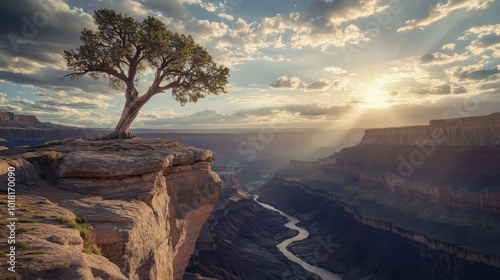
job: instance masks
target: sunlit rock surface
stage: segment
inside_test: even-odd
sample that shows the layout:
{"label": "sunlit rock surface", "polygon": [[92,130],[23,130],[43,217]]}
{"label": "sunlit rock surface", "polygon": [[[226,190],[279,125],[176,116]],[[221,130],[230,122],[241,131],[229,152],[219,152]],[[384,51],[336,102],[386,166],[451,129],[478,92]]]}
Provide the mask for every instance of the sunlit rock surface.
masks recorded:
{"label": "sunlit rock surface", "polygon": [[[5,181],[9,165],[16,168],[17,187],[18,195],[16,202],[24,206],[25,211],[17,211],[18,218],[31,219],[30,224],[17,224],[24,229],[17,236],[18,242],[25,241],[29,247],[18,251],[18,270],[24,278],[39,276],[54,279],[123,279],[181,279],[201,228],[217,200],[222,184],[221,180],[210,168],[214,158],[210,151],[184,146],[179,143],[156,140],[133,139],[100,142],[75,140],[51,143],[38,148],[19,150],[14,149],[3,151],[0,166],[1,180]],[[82,226],[89,228],[89,235],[83,238],[77,229],[70,228],[64,219],[73,221],[83,217]],[[101,248],[102,256],[81,252],[89,244],[94,244]],[[35,261],[33,252],[38,254]]]}

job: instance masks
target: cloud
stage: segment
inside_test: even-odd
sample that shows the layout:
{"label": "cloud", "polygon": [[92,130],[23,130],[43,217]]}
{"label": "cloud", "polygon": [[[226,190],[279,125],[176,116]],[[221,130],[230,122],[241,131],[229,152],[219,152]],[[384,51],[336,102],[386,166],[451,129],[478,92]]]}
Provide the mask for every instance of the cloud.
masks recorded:
{"label": "cloud", "polygon": [[300,82],[300,78],[296,76],[292,77],[282,76],[278,78],[278,79],[271,83],[270,87],[277,89],[295,89],[299,86]]}
{"label": "cloud", "polygon": [[454,50],[456,46],[456,44],[454,43],[449,43],[442,46],[443,51],[444,50]]}
{"label": "cloud", "polygon": [[317,80],[308,84],[306,84],[302,87],[304,90],[305,91],[321,91],[329,89],[334,83],[322,78],[322,79]]}
{"label": "cloud", "polygon": [[226,13],[219,13],[218,16],[223,19],[230,21],[233,21],[234,20],[234,16],[231,15]]}
{"label": "cloud", "polygon": [[421,57],[420,62],[424,64],[427,63],[433,62],[437,60],[439,60],[432,54],[425,54],[425,55]]}
{"label": "cloud", "polygon": [[[152,11],[159,12],[167,17],[180,18],[186,18],[189,14],[187,10],[183,5],[182,1],[172,0],[167,1],[145,0],[139,0],[140,4],[146,9],[148,9]],[[119,7],[125,7],[120,5]]]}
{"label": "cloud", "polygon": [[474,80],[492,80],[500,78],[500,69],[498,68],[493,68],[489,69],[471,70],[467,70],[461,71],[459,70],[455,72],[454,76],[460,79],[461,80],[467,80],[465,79]]}
{"label": "cloud", "polygon": [[372,15],[385,9],[387,7],[379,5],[379,0],[337,0],[333,1],[329,0],[312,0],[308,10],[307,16],[317,21],[324,19],[333,24],[339,24],[348,21]]}
{"label": "cloud", "polygon": [[458,39],[464,40],[474,38],[470,44],[467,49],[474,54],[479,55],[483,54],[487,51],[491,51],[493,53],[492,57],[500,58],[500,24],[494,24],[496,25],[491,25],[475,26],[466,31],[464,36]]}
{"label": "cloud", "polygon": [[453,90],[453,93],[456,94],[460,94],[467,93],[467,90],[462,86],[457,86],[459,87],[455,87]]}
{"label": "cloud", "polygon": [[434,65],[438,64],[440,65],[452,62],[456,62],[468,59],[471,56],[467,54],[456,54],[450,55],[440,52],[434,52],[436,53],[431,53],[423,55],[420,59],[420,63],[423,64],[434,64]]}
{"label": "cloud", "polygon": [[330,73],[337,75],[346,74],[347,72],[347,71],[339,67],[331,66],[329,66],[324,68],[324,71],[328,72],[332,72]]}
{"label": "cloud", "polygon": [[70,8],[67,4],[60,0],[48,1],[33,1],[21,0],[16,2],[16,5],[3,5],[0,9],[0,16],[5,24],[0,25],[0,34],[2,34],[0,41],[0,56],[4,56],[22,59],[27,59],[49,65],[56,68],[63,68],[64,65],[60,55],[62,50],[77,46],[80,32],[83,27],[89,28],[93,27],[92,17],[77,8]]}
{"label": "cloud", "polygon": [[417,28],[423,28],[446,17],[453,12],[460,10],[470,11],[475,10],[480,10],[487,9],[491,3],[492,3],[496,0],[448,0],[448,3],[443,4],[439,2],[434,6],[429,9],[427,16],[421,19],[414,19],[406,21],[404,26],[398,29],[398,32],[410,30]]}

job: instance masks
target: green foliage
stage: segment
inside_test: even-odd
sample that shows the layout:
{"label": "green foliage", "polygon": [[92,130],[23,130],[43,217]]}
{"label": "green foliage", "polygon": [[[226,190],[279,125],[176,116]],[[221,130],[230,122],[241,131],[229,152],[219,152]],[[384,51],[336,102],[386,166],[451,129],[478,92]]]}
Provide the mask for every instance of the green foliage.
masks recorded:
{"label": "green foliage", "polygon": [[40,156],[32,158],[27,159],[32,162],[36,162],[41,165],[51,165],[57,168],[63,161],[63,159],[62,154],[55,151],[50,151]]}
{"label": "green foliage", "polygon": [[71,219],[66,217],[57,216],[55,219],[56,220],[63,223],[67,224],[70,227],[79,231],[80,235],[83,239],[87,239],[89,235],[89,230],[84,226],[77,223],[76,220]]}
{"label": "green foliage", "polygon": [[48,164],[56,163],[59,164],[63,162],[62,154],[59,153],[54,151],[50,151],[42,156],[42,162]]}
{"label": "green foliage", "polygon": [[50,201],[46,199],[44,200],[39,201],[35,204],[43,204],[48,205],[52,205],[55,204]]}
{"label": "green foliage", "polygon": [[[226,92],[224,87],[228,83],[229,69],[225,67],[217,65],[210,54],[202,47],[195,42],[192,37],[170,31],[164,23],[155,17],[149,17],[140,22],[129,16],[110,9],[95,10],[94,20],[98,30],[82,29],[80,37],[83,44],[75,50],[64,51],[63,56],[67,63],[68,69],[74,72],[65,76],[75,80],[87,75],[94,79],[109,78],[110,85],[114,88],[126,88],[127,102],[138,98],[142,102],[147,102],[153,95],[171,89],[174,98],[183,105],[188,102],[195,102],[209,94],[220,94]],[[147,92],[140,96],[135,86],[142,73],[148,67],[153,68],[155,75],[151,86]]]}
{"label": "green foliage", "polygon": [[85,243],[84,247],[85,248],[81,251],[88,254],[91,254],[102,255],[101,249],[95,244],[89,244]]}
{"label": "green foliage", "polygon": [[75,221],[80,224],[87,223],[87,221],[83,215],[78,211],[74,211],[75,217],[76,215]]}
{"label": "green foliage", "polygon": [[16,245],[16,248],[22,249],[26,249],[30,246],[26,243],[28,242],[22,241],[20,243],[19,241]]}

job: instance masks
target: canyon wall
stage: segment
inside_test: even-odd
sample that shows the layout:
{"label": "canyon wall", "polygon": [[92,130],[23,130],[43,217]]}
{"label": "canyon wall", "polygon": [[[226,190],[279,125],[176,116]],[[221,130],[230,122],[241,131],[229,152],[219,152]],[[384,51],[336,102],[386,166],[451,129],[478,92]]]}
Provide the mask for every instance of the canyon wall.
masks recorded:
{"label": "canyon wall", "polygon": [[224,180],[224,187],[211,215],[204,225],[196,243],[195,252],[192,256],[186,271],[196,273],[213,278],[230,280],[277,279],[299,279],[310,280],[314,279],[310,273],[304,270],[299,266],[291,262],[278,252],[275,246],[280,240],[294,236],[294,232],[283,226],[287,222],[277,213],[264,208],[255,201],[252,196],[245,191],[232,172],[219,172],[220,177]]}
{"label": "canyon wall", "polygon": [[[333,155],[320,159],[316,163],[296,161],[291,161],[288,167],[277,172],[272,181],[258,191],[267,201],[304,218],[303,223],[311,225],[311,237],[292,248],[306,258],[313,257],[310,249],[317,246],[313,236],[336,238],[336,246],[322,264],[335,270],[340,268],[348,280],[374,276],[383,279],[399,279],[413,269],[410,259],[422,265],[422,270],[434,274],[427,279],[470,279],[475,275],[481,279],[496,279],[500,276],[500,233],[498,216],[500,205],[500,113],[495,113],[487,116],[433,121],[427,126],[374,129],[367,130],[361,142],[357,146],[345,148]],[[381,248],[379,242],[390,244],[396,240],[408,253]],[[372,249],[374,255],[357,253],[356,242]],[[399,271],[398,277],[393,276],[398,269],[384,260],[389,259],[407,269]],[[448,270],[434,267],[431,258],[436,258],[436,262],[448,263]],[[372,241],[366,232],[379,236],[380,241]],[[309,207],[307,203],[315,205],[329,212],[318,213],[316,207]],[[415,279],[429,275],[415,272]],[[344,258],[348,259],[353,263],[345,262]],[[349,236],[342,235],[349,231]]]}
{"label": "canyon wall", "polygon": [[[17,234],[17,242],[25,242],[28,247],[17,252],[19,274],[23,279],[37,276],[57,279],[182,279],[200,231],[218,198],[223,182],[210,168],[214,158],[210,151],[202,150],[163,140],[135,140],[95,141],[69,140],[62,142],[54,142],[25,152],[21,150],[8,150],[0,162],[0,172],[2,181],[6,180],[9,165],[16,169],[18,205],[25,205],[26,211],[18,212],[18,218],[31,221],[30,228]],[[35,262],[27,260],[34,251],[42,253],[44,257]],[[88,252],[93,246],[99,247],[102,254]],[[83,235],[83,227],[89,232]],[[4,261],[1,268],[6,269]]]}
{"label": "canyon wall", "polygon": [[370,129],[366,130],[360,144],[365,145],[408,145],[413,146],[419,143],[432,141],[439,145],[452,146],[481,145],[481,146],[490,145],[500,145],[500,113],[495,113],[485,116],[470,117],[442,120],[431,120],[428,126],[419,126],[392,128]]}
{"label": "canyon wall", "polygon": [[[299,218],[302,226],[310,232],[308,238],[290,245],[289,248],[293,253],[309,263],[322,267],[340,274],[344,280],[373,279],[406,279],[413,280],[422,279],[435,280],[448,279],[467,280],[471,279],[494,280],[500,276],[499,257],[494,254],[479,253],[456,245],[431,238],[427,235],[399,227],[389,220],[389,215],[382,219],[369,217],[364,213],[360,213],[360,208],[341,201],[339,197],[308,186],[295,180],[284,180],[275,178],[260,189],[261,199]],[[423,226],[421,222],[412,219],[410,222]],[[452,230],[465,230],[455,226]]]}

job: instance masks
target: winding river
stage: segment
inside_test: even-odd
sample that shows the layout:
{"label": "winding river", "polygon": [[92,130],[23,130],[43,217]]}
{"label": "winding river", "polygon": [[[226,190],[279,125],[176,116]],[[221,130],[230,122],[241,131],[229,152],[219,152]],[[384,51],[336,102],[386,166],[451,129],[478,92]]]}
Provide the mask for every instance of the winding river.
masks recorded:
{"label": "winding river", "polygon": [[341,277],[331,272],[319,267],[311,265],[305,262],[287,250],[287,246],[293,242],[302,240],[308,237],[309,233],[308,231],[296,225],[299,221],[298,219],[283,212],[267,204],[258,201],[257,199],[259,196],[255,194],[254,200],[265,208],[270,210],[275,211],[289,220],[289,222],[285,224],[285,227],[296,230],[299,232],[296,236],[285,240],[277,245],[277,248],[290,260],[298,264],[308,271],[317,275],[324,280],[341,280]]}

